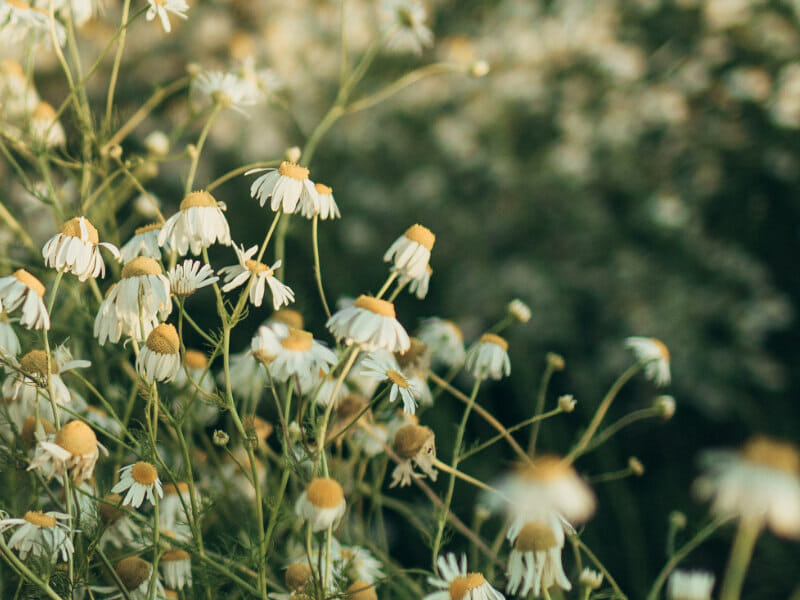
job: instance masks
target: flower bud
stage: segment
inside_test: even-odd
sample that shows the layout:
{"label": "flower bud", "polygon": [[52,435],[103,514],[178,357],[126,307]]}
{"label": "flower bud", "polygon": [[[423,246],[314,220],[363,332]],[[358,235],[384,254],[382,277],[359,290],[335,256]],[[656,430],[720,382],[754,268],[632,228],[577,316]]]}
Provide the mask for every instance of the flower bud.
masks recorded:
{"label": "flower bud", "polygon": [[571,394],[566,394],[568,395],[563,395],[558,398],[558,406],[561,411],[568,413],[573,411],[575,407],[577,402]]}
{"label": "flower bud", "polygon": [[301,157],[302,153],[301,149],[297,146],[293,146],[285,150],[284,158],[291,163],[297,163]]}
{"label": "flower bud", "polygon": [[639,459],[635,457],[630,457],[628,460],[628,467],[632,473],[638,477],[641,477],[645,473],[645,469],[643,465]]}
{"label": "flower bud", "polygon": [[565,362],[564,358],[560,355],[549,351],[546,355],[546,360],[549,367],[554,371],[562,371],[565,367]]}
{"label": "flower bud", "polygon": [[229,443],[230,439],[229,435],[225,432],[221,430],[215,430],[212,439],[214,444],[218,446],[224,447]]}
{"label": "flower bud", "polygon": [[666,421],[667,420],[671,419],[675,412],[676,404],[673,396],[667,395],[661,395],[656,398],[652,407],[657,410],[659,417]]}

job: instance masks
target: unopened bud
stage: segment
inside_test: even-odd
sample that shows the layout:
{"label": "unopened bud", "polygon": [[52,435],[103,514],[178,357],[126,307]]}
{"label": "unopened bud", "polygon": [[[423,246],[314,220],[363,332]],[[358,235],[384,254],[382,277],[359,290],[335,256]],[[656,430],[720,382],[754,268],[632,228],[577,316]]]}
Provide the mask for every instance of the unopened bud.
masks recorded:
{"label": "unopened bud", "polygon": [[581,585],[591,590],[597,590],[602,584],[603,578],[603,574],[588,568],[584,568],[579,577],[579,581]]}
{"label": "unopened bud", "polygon": [[675,398],[669,395],[660,395],[655,400],[653,406],[658,412],[658,414],[663,420],[667,420],[671,419],[675,412],[676,407]]}
{"label": "unopened bud", "polygon": [[687,518],[685,514],[679,511],[672,511],[669,516],[669,520],[670,526],[676,529],[680,530],[684,529],[687,525]]}
{"label": "unopened bud", "polygon": [[564,358],[560,355],[549,351],[546,355],[546,360],[548,365],[552,370],[557,371],[562,371],[565,367],[565,362]]}
{"label": "unopened bud", "polygon": [[566,394],[568,395],[563,395],[558,398],[558,405],[559,409],[563,412],[569,413],[574,411],[577,402],[571,394]]}
{"label": "unopened bud", "polygon": [[198,75],[203,71],[202,66],[197,63],[193,62],[187,64],[186,69],[187,73],[191,76],[194,77]]}
{"label": "unopened bud", "polygon": [[639,459],[635,457],[630,457],[628,460],[628,467],[632,473],[638,477],[641,477],[645,473],[645,469],[643,465]]}
{"label": "unopened bud", "polygon": [[302,153],[301,149],[297,146],[293,146],[285,150],[284,156],[286,160],[292,163],[297,163],[301,157]]}
{"label": "unopened bud", "polygon": [[469,69],[469,74],[473,77],[477,78],[481,78],[487,75],[490,71],[490,65],[488,61],[484,60],[476,60],[470,64]]}
{"label": "unopened bud", "polygon": [[507,306],[508,313],[518,321],[523,324],[529,322],[531,315],[531,310],[529,306],[521,300],[517,298],[510,301]]}
{"label": "unopened bud", "polygon": [[490,510],[486,507],[478,503],[475,508],[475,519],[478,523],[482,523],[486,521],[491,515]]}
{"label": "unopened bud", "polygon": [[163,131],[157,130],[148,134],[144,141],[145,147],[150,154],[159,157],[164,156],[169,152],[170,142],[168,136]]}
{"label": "unopened bud", "polygon": [[118,144],[114,144],[108,149],[108,153],[110,157],[116,160],[120,160],[122,155],[122,147]]}
{"label": "unopened bud", "polygon": [[222,447],[227,446],[230,440],[229,435],[225,432],[221,430],[215,430],[213,434],[212,440],[215,445]]}

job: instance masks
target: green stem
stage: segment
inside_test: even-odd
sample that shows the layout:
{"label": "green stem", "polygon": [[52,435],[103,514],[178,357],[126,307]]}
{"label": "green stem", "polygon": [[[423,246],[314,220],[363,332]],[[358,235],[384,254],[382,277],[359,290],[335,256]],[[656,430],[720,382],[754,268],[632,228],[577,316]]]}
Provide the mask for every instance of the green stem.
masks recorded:
{"label": "green stem", "polygon": [[623,600],[627,600],[627,596],[622,591],[613,577],[607,569],[587,546],[575,534],[569,537],[571,537],[579,548],[583,551],[590,560],[603,574],[605,578],[614,590],[618,598]]}
{"label": "green stem", "polygon": [[[553,365],[548,361],[544,372],[542,378],[537,396],[537,401],[535,409],[534,416],[541,414],[543,412],[546,399],[546,394],[549,384],[550,379],[554,371]],[[540,426],[540,420],[534,423],[531,433],[528,448],[528,455],[532,457],[535,456],[535,452]]]}
{"label": "green stem", "polygon": [[739,600],[747,570],[750,563],[755,545],[761,530],[761,526],[758,520],[754,520],[742,518],[739,524],[720,591],[719,600]]}
{"label": "green stem", "polygon": [[327,318],[331,318],[331,312],[328,305],[323,287],[319,252],[318,229],[319,215],[314,215],[312,223],[312,246],[314,262],[314,272],[318,290],[323,307]]}
{"label": "green stem", "polygon": [[189,194],[192,190],[200,156],[212,124],[215,118],[222,108],[221,104],[216,104],[202,129],[195,148],[195,152],[190,167],[185,186],[184,193]]}
{"label": "green stem", "polygon": [[113,66],[111,73],[107,96],[106,111],[103,129],[104,132],[110,129],[111,116],[113,107],[115,89],[124,50],[127,34],[127,28],[123,26],[128,21],[131,0],[124,0],[122,12],[121,25],[121,31]]}

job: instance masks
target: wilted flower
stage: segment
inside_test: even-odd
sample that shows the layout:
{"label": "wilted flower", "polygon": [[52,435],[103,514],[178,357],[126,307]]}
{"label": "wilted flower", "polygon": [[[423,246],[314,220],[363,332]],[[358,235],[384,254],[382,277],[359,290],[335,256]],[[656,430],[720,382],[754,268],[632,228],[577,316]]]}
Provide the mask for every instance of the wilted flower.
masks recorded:
{"label": "wilted flower", "polygon": [[438,473],[433,465],[436,459],[435,436],[431,428],[411,424],[400,428],[395,434],[393,444],[395,452],[403,461],[398,464],[392,473],[392,482],[390,487],[410,485],[413,477],[422,477],[422,475],[414,472],[412,463],[416,464],[432,481],[436,481]]}
{"label": "wilted flower", "polygon": [[177,331],[172,324],[160,324],[149,333],[145,345],[140,351],[136,360],[136,368],[140,375],[150,383],[158,381],[173,381],[181,367],[180,352],[180,343]]}
{"label": "wilted flower", "polygon": [[245,175],[266,171],[266,173],[255,180],[251,186],[250,190],[252,198],[258,198],[260,206],[264,206],[271,197],[270,209],[276,212],[280,210],[285,213],[291,214],[302,210],[305,214],[314,214],[320,210],[317,191],[309,178],[309,169],[284,160],[277,169],[254,169],[246,172]]}
{"label": "wilted flower", "polygon": [[95,434],[91,427],[78,420],[73,420],[66,424],[50,439],[38,441],[34,457],[27,470],[39,470],[47,480],[54,475],[62,477],[68,473],[73,482],[78,485],[92,478],[101,449],[105,450],[98,442]]}
{"label": "wilted flower", "polygon": [[165,584],[168,588],[176,590],[181,590],[185,587],[191,587],[192,583],[191,558],[189,554],[185,551],[180,549],[175,549],[166,552],[161,555],[159,564],[161,567]]}
{"label": "wilted flower", "polygon": [[382,349],[392,352],[404,352],[410,345],[408,334],[396,318],[394,306],[391,302],[365,295],[360,295],[352,305],[333,314],[326,324],[329,330],[337,340],[344,339],[346,344],[358,344],[362,350],[369,352]]}
{"label": "wilted flower", "polygon": [[10,312],[20,307],[22,315],[20,319],[20,324],[29,329],[50,329],[50,319],[43,300],[45,287],[39,280],[24,269],[17,269],[12,275],[0,278],[0,301],[4,310]]}
{"label": "wilted flower", "polygon": [[532,590],[534,596],[539,596],[542,589],[549,589],[554,584],[569,592],[571,585],[564,572],[561,558],[561,554],[565,539],[564,527],[557,515],[552,513],[541,519],[528,521],[519,528],[510,529],[507,536],[513,547],[509,559],[509,579],[507,590],[510,594],[525,596]]}
{"label": "wilted flower", "polygon": [[[127,557],[118,562],[114,569],[117,576],[124,587],[130,600],[146,600],[150,597],[149,592],[149,586],[152,579],[152,566],[149,562],[137,557]],[[155,581],[155,598],[165,598],[165,593],[162,584],[157,578]],[[121,592],[119,597],[122,597]]]}
{"label": "wilted flower", "polygon": [[295,512],[302,520],[311,522],[313,532],[320,531],[336,524],[344,515],[346,508],[346,504],[342,487],[336,480],[329,478],[315,478],[308,485],[295,504]]}
{"label": "wilted flower", "polygon": [[226,246],[232,244],[228,224],[223,213],[225,205],[219,202],[207,191],[201,190],[189,193],[182,201],[179,207],[179,211],[165,222],[159,234],[158,241],[159,245],[163,247],[167,244],[181,255],[185,255],[190,248],[193,255],[198,255],[202,249],[207,248],[216,242]]}
{"label": "wilted flower", "polygon": [[105,265],[99,251],[100,246],[105,247],[115,258],[120,259],[120,252],[114,245],[106,242],[100,243],[97,229],[84,217],[76,217],[66,222],[62,227],[60,233],[50,239],[44,246],[42,252],[46,265],[59,271],[71,273],[77,276],[80,281],[84,281],[90,277],[96,278],[105,276]]}
{"label": "wilted flower", "polygon": [[384,262],[393,262],[392,269],[411,280],[425,275],[435,241],[435,235],[427,228],[419,224],[415,224],[407,229],[390,247],[384,255]]}
{"label": "wilted flower", "polygon": [[466,354],[465,366],[477,379],[486,379],[490,377],[497,380],[510,374],[510,362],[507,352],[509,343],[503,338],[493,333],[486,333],[481,336],[480,340],[473,345]]}
{"label": "wilted flower", "polygon": [[670,384],[670,353],[666,346],[659,340],[655,338],[635,337],[630,337],[625,340],[626,346],[632,350],[638,361],[642,363],[646,377],[652,381],[658,386],[664,386]]}
{"label": "wilted flower", "polygon": [[235,250],[239,264],[220,269],[220,274],[224,276],[225,284],[221,291],[228,292],[244,284],[254,275],[254,280],[250,288],[249,297],[252,304],[257,307],[261,306],[267,285],[269,286],[273,301],[273,309],[278,310],[282,305],[287,305],[294,301],[294,292],[274,276],[274,271],[282,265],[280,259],[270,267],[251,258],[258,252],[258,246],[253,246],[246,251],[234,245]]}

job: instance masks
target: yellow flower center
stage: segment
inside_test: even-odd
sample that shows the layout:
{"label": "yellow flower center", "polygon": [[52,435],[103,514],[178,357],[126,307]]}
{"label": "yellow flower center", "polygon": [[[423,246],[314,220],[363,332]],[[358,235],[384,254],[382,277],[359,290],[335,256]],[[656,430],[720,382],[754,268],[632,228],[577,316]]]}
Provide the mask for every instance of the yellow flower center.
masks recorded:
{"label": "yellow flower center", "polygon": [[312,577],[312,570],[306,561],[299,561],[289,565],[285,573],[285,583],[287,588],[291,591],[302,591],[305,587]]}
{"label": "yellow flower center", "polygon": [[670,362],[670,353],[667,347],[664,343],[659,340],[655,338],[650,338],[650,340],[655,346],[658,352],[661,356],[666,362]]}
{"label": "yellow flower center", "polygon": [[[47,355],[45,351],[41,350],[33,350],[24,355],[20,360],[20,369],[25,372],[43,377],[47,375]],[[58,373],[56,362],[51,357],[50,366],[51,373]]]}
{"label": "yellow flower center", "polygon": [[150,577],[151,569],[150,563],[138,557],[130,557],[122,559],[116,566],[114,570],[127,591],[132,591],[136,589]]}
{"label": "yellow flower center", "polygon": [[290,327],[288,336],[281,340],[281,346],[287,350],[298,352],[304,352],[311,349],[313,341],[313,334],[307,331],[296,329]]}
{"label": "yellow flower center", "polygon": [[208,364],[208,360],[206,354],[200,351],[191,349],[185,351],[184,360],[187,367],[194,369],[205,369]]}
{"label": "yellow flower center", "polygon": [[349,586],[345,596],[347,600],[377,600],[377,594],[373,585],[362,580],[357,580]]}
{"label": "yellow flower center", "polygon": [[498,335],[490,333],[486,333],[481,336],[480,341],[482,343],[489,343],[495,345],[499,347],[504,351],[508,351],[508,343],[505,339]]}
{"label": "yellow flower center", "polygon": [[154,466],[147,462],[141,461],[135,463],[130,472],[133,479],[138,484],[146,486],[152,486],[156,481],[158,477],[158,473]]}
{"label": "yellow flower center", "polygon": [[401,388],[405,389],[409,389],[409,383],[403,374],[393,369],[388,369],[386,372],[386,377],[395,385]]}
{"label": "yellow flower center", "polygon": [[423,226],[418,224],[416,224],[406,230],[404,237],[421,245],[430,251],[434,245],[436,236],[430,230]]}
{"label": "yellow flower center", "polygon": [[174,549],[166,552],[161,556],[161,560],[166,562],[170,562],[185,561],[190,560],[190,555],[186,551],[179,549]]}
{"label": "yellow flower center", "polygon": [[139,256],[129,262],[123,267],[121,276],[123,279],[148,275],[157,275],[162,274],[162,269],[158,262],[152,258]]}
{"label": "yellow flower center", "polygon": [[450,584],[449,589],[451,600],[462,600],[466,595],[470,591],[481,586],[485,583],[485,577],[480,573],[469,573],[465,576],[454,578]]}
{"label": "yellow flower center", "polygon": [[325,185],[321,183],[316,183],[315,185],[315,189],[319,195],[331,195],[332,193],[332,188]]}
{"label": "yellow flower center", "polygon": [[322,509],[328,509],[338,507],[344,500],[343,489],[338,482],[330,478],[315,478],[309,484],[306,490],[306,496],[308,500],[314,507]]}
{"label": "yellow flower center", "polygon": [[565,476],[574,475],[574,469],[560,457],[555,455],[542,455],[536,459],[533,463],[523,467],[521,473],[524,477],[540,481],[551,481]]}
{"label": "yellow flower center", "polygon": [[213,196],[208,192],[204,190],[190,192],[182,201],[179,207],[180,210],[186,210],[193,207],[217,207],[217,202]]}
{"label": "yellow flower center", "polygon": [[24,516],[24,520],[38,527],[49,528],[55,527],[57,523],[56,519],[54,517],[47,515],[40,511],[27,511]]}
{"label": "yellow flower center", "polygon": [[252,272],[258,273],[262,273],[266,272],[266,276],[273,276],[273,271],[271,268],[260,262],[250,259],[245,261],[245,267]]}
{"label": "yellow flower center", "polygon": [[433,431],[428,427],[410,424],[400,428],[395,435],[394,442],[394,447],[397,453],[401,458],[410,459],[416,456],[429,440],[434,437]]}
{"label": "yellow flower center", "polygon": [[117,494],[109,494],[104,497],[102,502],[98,502],[97,509],[99,515],[103,523],[107,526],[114,523],[124,515],[124,512],[117,507],[121,505],[123,499],[121,495]]}
{"label": "yellow flower center", "polygon": [[272,314],[271,319],[273,321],[279,322],[296,329],[303,329],[304,323],[302,315],[296,310],[283,308],[277,311]]}
{"label": "yellow flower center", "polygon": [[[81,238],[82,235],[80,223],[81,219],[80,217],[76,217],[65,222],[60,231],[62,235],[73,237]],[[99,244],[99,237],[97,229],[84,217],[83,221],[87,230],[88,236],[88,241],[95,245]]]}
{"label": "yellow flower center", "polygon": [[309,169],[287,161],[283,161],[280,165],[278,171],[280,175],[292,178],[301,181],[308,180],[310,173]]}
{"label": "yellow flower center", "polygon": [[364,309],[381,316],[395,318],[396,316],[394,305],[391,302],[366,295],[361,295],[354,301],[354,306]]}
{"label": "yellow flower center", "polygon": [[23,269],[19,269],[12,274],[15,278],[37,294],[41,299],[44,295],[45,291],[45,286],[35,277],[27,271]]}
{"label": "yellow flower center", "polygon": [[178,493],[183,494],[189,493],[189,488],[188,483],[182,481],[177,483],[177,486],[171,482],[165,483],[163,486],[163,490],[165,495],[177,495]]}
{"label": "yellow flower center", "polygon": [[39,102],[39,103],[34,110],[32,116],[32,120],[37,121],[42,121],[50,123],[56,119],[56,112],[52,105],[46,102]]}
{"label": "yellow flower center", "polygon": [[800,474],[800,450],[792,444],[770,438],[766,436],[757,436],[747,441],[741,452],[742,456],[750,461],[793,474]]}
{"label": "yellow flower center", "polygon": [[557,545],[557,541],[552,529],[542,522],[534,521],[525,524],[521,530],[515,542],[515,549],[522,553],[529,552],[540,552],[549,550]]}
{"label": "yellow flower center", "polygon": [[170,324],[162,323],[152,330],[148,336],[146,342],[146,346],[152,351],[162,355],[173,355],[179,353],[179,340],[176,328]]}
{"label": "yellow flower center", "polygon": [[56,444],[69,452],[74,456],[85,456],[94,453],[97,449],[97,439],[93,429],[83,422],[78,420],[73,420],[61,427],[54,439]]}
{"label": "yellow flower center", "polygon": [[153,231],[160,230],[164,224],[158,223],[152,223],[135,229],[135,235],[146,233]]}

